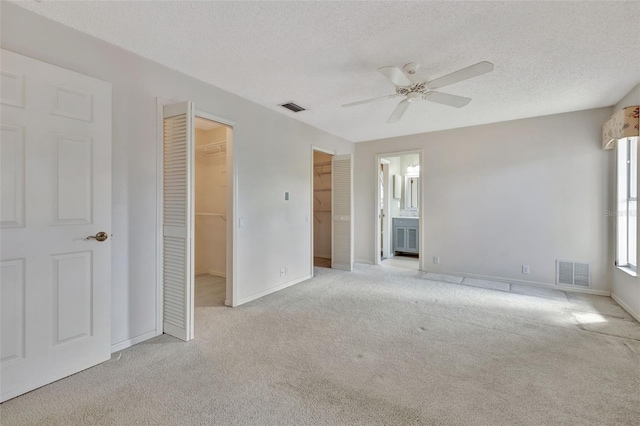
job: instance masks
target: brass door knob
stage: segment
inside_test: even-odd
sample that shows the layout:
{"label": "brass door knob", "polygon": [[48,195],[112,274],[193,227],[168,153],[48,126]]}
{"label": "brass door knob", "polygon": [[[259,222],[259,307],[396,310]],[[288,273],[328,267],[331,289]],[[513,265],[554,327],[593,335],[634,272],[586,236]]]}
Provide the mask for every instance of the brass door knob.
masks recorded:
{"label": "brass door knob", "polygon": [[105,232],[99,232],[94,236],[89,236],[86,238],[87,240],[94,239],[98,241],[98,242],[102,242],[108,239],[108,234]]}

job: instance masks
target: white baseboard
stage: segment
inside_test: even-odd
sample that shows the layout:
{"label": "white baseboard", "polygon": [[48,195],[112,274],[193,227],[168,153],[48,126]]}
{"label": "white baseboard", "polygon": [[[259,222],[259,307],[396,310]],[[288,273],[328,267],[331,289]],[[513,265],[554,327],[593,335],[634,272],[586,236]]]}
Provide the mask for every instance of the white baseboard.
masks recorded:
{"label": "white baseboard", "polygon": [[207,274],[224,278],[226,278],[226,273],[215,270],[209,269],[202,269],[204,270],[199,270],[195,271],[194,275]]}
{"label": "white baseboard", "polygon": [[617,303],[628,313],[639,322],[640,322],[640,313],[636,312],[620,298],[617,296],[612,292],[611,294],[611,298]]}
{"label": "white baseboard", "polygon": [[152,338],[157,337],[156,329],[152,331],[144,334],[124,341],[111,345],[111,353],[117,352]]}
{"label": "white baseboard", "polygon": [[312,278],[311,274],[303,277],[271,288],[254,294],[239,300],[234,306],[235,307],[239,306],[267,295],[278,291],[294,285]]}
{"label": "white baseboard", "polygon": [[370,260],[366,259],[355,259],[354,262],[357,263],[370,265],[374,265],[374,262]]}
{"label": "white baseboard", "polygon": [[423,269],[422,272],[429,272],[456,276],[468,278],[474,278],[514,284],[521,284],[530,286],[539,287],[569,292],[588,294],[611,297],[610,291],[589,289],[576,287],[559,285],[530,281],[514,279],[509,279],[502,277],[498,277],[455,272],[448,271]]}

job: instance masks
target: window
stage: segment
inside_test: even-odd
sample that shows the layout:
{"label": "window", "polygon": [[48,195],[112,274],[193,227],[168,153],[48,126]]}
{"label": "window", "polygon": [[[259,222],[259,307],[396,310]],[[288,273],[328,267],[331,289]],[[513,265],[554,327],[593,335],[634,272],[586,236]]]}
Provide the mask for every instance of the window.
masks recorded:
{"label": "window", "polygon": [[626,138],[618,140],[616,149],[617,161],[617,255],[616,266],[625,267],[636,272],[637,260],[637,142],[637,138]]}

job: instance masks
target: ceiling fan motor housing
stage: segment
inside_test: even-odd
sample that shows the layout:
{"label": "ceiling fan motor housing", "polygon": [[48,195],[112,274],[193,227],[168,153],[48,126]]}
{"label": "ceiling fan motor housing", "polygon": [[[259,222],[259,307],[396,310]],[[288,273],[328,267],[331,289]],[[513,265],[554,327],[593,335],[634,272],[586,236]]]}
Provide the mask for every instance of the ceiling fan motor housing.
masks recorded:
{"label": "ceiling fan motor housing", "polygon": [[400,94],[401,95],[407,95],[407,96],[411,93],[415,93],[422,94],[426,93],[428,90],[427,84],[426,82],[422,82],[420,83],[416,83],[409,87],[405,87],[397,86],[396,89],[396,93]]}

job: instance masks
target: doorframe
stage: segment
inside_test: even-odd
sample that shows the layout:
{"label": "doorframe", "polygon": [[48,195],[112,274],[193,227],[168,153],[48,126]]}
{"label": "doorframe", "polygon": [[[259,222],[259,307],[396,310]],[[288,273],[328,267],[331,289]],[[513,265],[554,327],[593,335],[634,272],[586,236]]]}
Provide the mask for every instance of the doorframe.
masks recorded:
{"label": "doorframe", "polygon": [[375,247],[374,254],[374,265],[381,265],[380,247],[381,243],[380,238],[380,222],[378,217],[380,209],[380,196],[379,171],[381,160],[390,157],[396,157],[411,154],[418,154],[420,167],[419,177],[420,197],[420,205],[418,218],[419,222],[419,252],[418,256],[419,262],[419,271],[424,270],[423,265],[423,256],[425,244],[424,239],[422,236],[424,228],[423,225],[424,202],[422,194],[424,186],[423,157],[423,149],[412,150],[380,153],[376,154],[375,159],[375,186],[374,231],[374,243]]}
{"label": "doorframe", "polygon": [[337,151],[317,146],[312,144],[310,152],[310,208],[309,212],[310,236],[310,276],[314,277],[314,226],[315,228],[314,219],[315,221],[314,212],[314,151],[322,152],[333,156],[337,155]]}
{"label": "doorframe", "polygon": [[384,199],[384,206],[382,209],[385,220],[384,221],[387,225],[386,230],[380,230],[385,231],[387,248],[388,248],[387,253],[384,253],[385,242],[384,237],[380,248],[383,252],[383,255],[388,253],[391,248],[390,243],[392,242],[390,236],[391,236],[390,223],[391,225],[390,209],[391,191],[390,187],[392,186],[389,181],[389,173],[390,161],[382,157],[380,160],[379,166],[383,166],[382,167],[383,180],[386,176],[386,182],[384,182],[385,191],[386,191]]}
{"label": "doorframe", "polygon": [[[234,230],[238,199],[238,175],[237,158],[233,153],[236,125],[235,121],[206,112],[194,105],[194,118],[199,117],[231,127],[232,131],[232,142],[227,141],[227,169],[230,165],[233,173],[227,174],[226,231],[226,286],[225,305],[233,307],[237,305],[237,234]],[[156,336],[163,334],[163,252],[162,248],[163,234],[162,218],[163,206],[163,179],[164,175],[163,162],[163,106],[181,102],[158,97],[156,101],[156,112],[157,116],[156,131],[156,197],[157,201],[156,210],[156,330]],[[194,138],[191,143],[196,143]]]}

